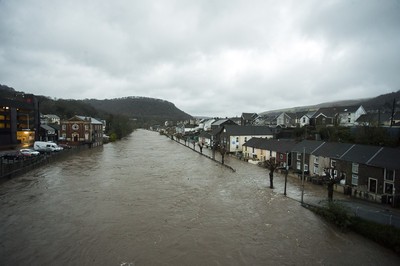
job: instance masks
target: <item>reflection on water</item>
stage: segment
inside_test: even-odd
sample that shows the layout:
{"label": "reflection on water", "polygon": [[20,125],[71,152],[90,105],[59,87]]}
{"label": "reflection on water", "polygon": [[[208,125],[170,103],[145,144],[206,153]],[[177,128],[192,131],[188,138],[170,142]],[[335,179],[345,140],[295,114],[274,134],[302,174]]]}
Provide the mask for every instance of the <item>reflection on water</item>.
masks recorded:
{"label": "reflection on water", "polygon": [[[393,253],[352,233],[343,234],[306,209],[300,207],[299,203],[283,196],[277,189],[269,190],[265,170],[227,157],[227,162],[236,169],[235,173],[188,149],[154,132],[139,130],[125,140],[82,152],[78,155],[31,172],[2,184],[0,188],[0,236],[1,240],[0,259],[2,265],[29,264],[44,265],[59,264],[66,265],[274,265],[278,264],[299,265],[355,265],[397,264],[400,260]],[[298,188],[291,188],[291,193],[298,193]],[[276,186],[284,187],[277,178]]]}

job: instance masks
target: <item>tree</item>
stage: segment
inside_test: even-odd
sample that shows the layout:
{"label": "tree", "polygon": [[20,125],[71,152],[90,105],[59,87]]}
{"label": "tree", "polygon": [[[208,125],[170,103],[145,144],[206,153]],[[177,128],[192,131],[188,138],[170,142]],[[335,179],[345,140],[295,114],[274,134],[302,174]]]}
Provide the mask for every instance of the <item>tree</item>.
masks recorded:
{"label": "tree", "polygon": [[276,161],[276,159],[275,157],[271,157],[269,160],[265,160],[263,164],[265,168],[267,168],[269,171],[270,184],[270,188],[273,189],[273,174],[275,170],[276,170],[279,165]]}
{"label": "tree", "polygon": [[221,153],[222,161],[221,161],[223,165],[224,163],[224,158],[226,151],[225,145],[223,145],[219,147],[220,155]]}
{"label": "tree", "polygon": [[200,153],[202,153],[202,151],[204,144],[202,143],[200,143],[198,144],[200,149]]}

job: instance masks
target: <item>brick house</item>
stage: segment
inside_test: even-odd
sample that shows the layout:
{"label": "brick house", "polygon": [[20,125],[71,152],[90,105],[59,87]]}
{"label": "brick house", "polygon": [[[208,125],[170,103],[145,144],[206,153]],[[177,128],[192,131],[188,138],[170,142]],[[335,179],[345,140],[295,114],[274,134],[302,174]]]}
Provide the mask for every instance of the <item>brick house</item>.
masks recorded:
{"label": "brick house", "polygon": [[82,116],[75,116],[67,120],[61,121],[61,128],[60,141],[63,141],[75,146],[87,144],[92,147],[99,146],[103,144],[103,123],[98,120],[94,118]]}

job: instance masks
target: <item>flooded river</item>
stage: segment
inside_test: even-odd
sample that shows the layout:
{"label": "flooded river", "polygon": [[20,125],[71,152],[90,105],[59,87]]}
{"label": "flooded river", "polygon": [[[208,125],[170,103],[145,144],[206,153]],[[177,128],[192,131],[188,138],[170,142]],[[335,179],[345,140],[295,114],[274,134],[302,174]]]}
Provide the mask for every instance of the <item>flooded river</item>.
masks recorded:
{"label": "flooded river", "polygon": [[[32,171],[27,174],[2,183],[0,187],[0,265],[7,265],[395,265],[400,263],[399,257],[390,251],[353,233],[342,233],[308,210],[300,206],[299,202],[283,196],[277,189],[284,186],[277,176],[275,183],[276,190],[269,189],[266,170],[228,157],[226,162],[237,170],[234,172],[157,133],[138,129],[127,139],[82,152],[50,165]],[[297,193],[299,188],[293,188],[288,193]]]}

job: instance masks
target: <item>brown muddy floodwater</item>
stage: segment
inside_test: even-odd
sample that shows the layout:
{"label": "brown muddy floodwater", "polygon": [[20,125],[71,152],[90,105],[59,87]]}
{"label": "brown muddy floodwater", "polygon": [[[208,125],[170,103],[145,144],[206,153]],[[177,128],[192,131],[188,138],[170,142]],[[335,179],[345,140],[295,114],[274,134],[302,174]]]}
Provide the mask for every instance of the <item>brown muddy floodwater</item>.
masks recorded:
{"label": "brown muddy floodwater", "polygon": [[[7,265],[396,265],[400,265],[400,260],[394,253],[354,233],[342,233],[292,199],[284,197],[280,191],[268,189],[267,174],[264,169],[228,157],[226,162],[238,171],[234,172],[157,133],[138,129],[127,139],[89,150],[0,184],[0,242],[0,265]],[[282,183],[276,177],[276,187],[282,187]]]}

